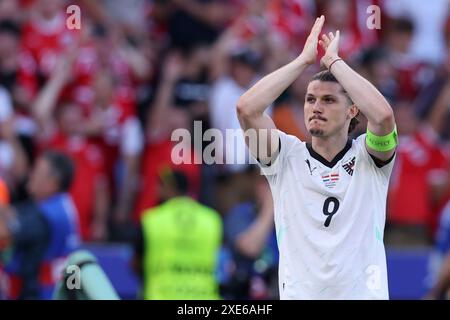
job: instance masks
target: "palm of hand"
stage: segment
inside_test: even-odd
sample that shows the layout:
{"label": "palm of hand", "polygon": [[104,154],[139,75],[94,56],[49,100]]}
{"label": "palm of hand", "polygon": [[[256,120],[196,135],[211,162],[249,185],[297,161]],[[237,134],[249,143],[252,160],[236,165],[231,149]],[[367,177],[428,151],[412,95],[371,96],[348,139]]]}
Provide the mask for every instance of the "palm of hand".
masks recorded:
{"label": "palm of hand", "polygon": [[330,63],[335,59],[338,58],[339,44],[340,35],[340,31],[338,30],[335,35],[331,32],[328,33],[328,35],[324,34],[323,33],[322,38],[323,39],[319,40],[319,43],[323,49],[324,49],[325,53],[321,60],[321,64],[327,66],[325,67],[329,67]]}
{"label": "palm of hand", "polygon": [[301,54],[305,60],[305,62],[309,64],[313,64],[315,62],[317,55],[318,52],[317,47],[318,41],[318,37],[321,31],[325,20],[324,16],[319,17],[321,18],[317,18],[305,43],[305,45],[302,53]]}

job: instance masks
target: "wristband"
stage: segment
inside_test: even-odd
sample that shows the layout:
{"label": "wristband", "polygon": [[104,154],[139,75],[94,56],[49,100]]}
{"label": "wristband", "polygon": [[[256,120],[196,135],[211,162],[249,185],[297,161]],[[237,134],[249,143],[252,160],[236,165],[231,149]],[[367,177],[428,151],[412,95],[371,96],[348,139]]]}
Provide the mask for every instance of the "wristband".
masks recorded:
{"label": "wristband", "polygon": [[334,63],[338,61],[342,60],[344,59],[338,58],[336,59],[332,62],[328,68],[328,71],[331,72],[331,68]]}

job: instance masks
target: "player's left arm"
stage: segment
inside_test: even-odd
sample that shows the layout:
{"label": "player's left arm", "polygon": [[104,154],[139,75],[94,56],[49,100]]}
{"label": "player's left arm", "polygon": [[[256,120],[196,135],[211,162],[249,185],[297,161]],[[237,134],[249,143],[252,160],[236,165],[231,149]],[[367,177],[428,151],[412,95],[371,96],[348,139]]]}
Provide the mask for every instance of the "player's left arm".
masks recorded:
{"label": "player's left arm", "polygon": [[392,158],[395,152],[395,147],[397,144],[397,134],[393,110],[385,98],[371,83],[361,76],[343,61],[338,54],[340,33],[337,30],[336,34],[330,33],[327,35],[324,34],[319,42],[326,52],[321,62],[331,71],[334,76],[346,91],[355,104],[368,120],[367,134],[366,139],[366,147],[369,154],[382,161],[386,161]]}

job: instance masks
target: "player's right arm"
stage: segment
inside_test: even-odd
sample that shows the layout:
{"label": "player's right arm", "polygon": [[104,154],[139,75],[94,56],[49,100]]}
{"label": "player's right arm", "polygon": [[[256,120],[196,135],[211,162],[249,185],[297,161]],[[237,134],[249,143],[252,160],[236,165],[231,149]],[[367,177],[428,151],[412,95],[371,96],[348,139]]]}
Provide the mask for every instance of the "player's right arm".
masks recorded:
{"label": "player's right arm", "polygon": [[[307,39],[302,53],[295,59],[286,65],[266,76],[259,81],[251,88],[241,96],[237,104],[237,112],[240,124],[244,132],[249,129],[256,129],[258,138],[258,144],[251,144],[246,138],[246,142],[252,154],[258,158],[261,163],[268,164],[276,155],[279,148],[279,137],[274,123],[270,117],[264,114],[267,107],[271,104],[298,78],[305,68],[316,61],[317,53],[318,38],[325,20],[324,16],[317,18]],[[265,139],[264,144],[259,147],[256,147],[262,143],[259,140],[264,137]],[[265,130],[262,137],[259,134],[260,130]]]}

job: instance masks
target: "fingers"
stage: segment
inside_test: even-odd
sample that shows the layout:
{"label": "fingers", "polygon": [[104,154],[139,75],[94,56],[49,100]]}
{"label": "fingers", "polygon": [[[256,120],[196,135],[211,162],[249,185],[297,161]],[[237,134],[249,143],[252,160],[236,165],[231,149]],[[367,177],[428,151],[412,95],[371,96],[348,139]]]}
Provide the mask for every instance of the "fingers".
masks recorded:
{"label": "fingers", "polygon": [[[316,18],[315,22],[311,30],[311,35],[315,34],[319,35],[321,30],[323,26],[325,21],[325,17],[322,15],[318,18]],[[338,30],[337,29],[336,34],[334,34],[331,32],[328,33],[328,35],[324,34],[323,36],[322,34],[322,39],[325,36],[330,42],[335,38],[340,36],[340,31]]]}
{"label": "fingers", "polygon": [[324,34],[323,33],[322,38],[323,39],[318,42],[321,43],[322,46],[327,47],[328,47],[331,42],[332,42],[336,37],[338,41],[340,36],[340,31],[338,30],[337,29],[336,34],[334,34],[331,32],[328,33],[328,35]]}
{"label": "fingers", "polygon": [[328,45],[329,45],[331,41],[329,37],[325,34],[322,35],[322,41],[321,39],[322,43],[326,46],[324,47],[328,47]]}
{"label": "fingers", "polygon": [[319,45],[326,51],[327,46],[325,44],[322,40],[319,40]]}
{"label": "fingers", "polygon": [[313,29],[321,28],[323,26],[325,19],[325,18],[322,14],[318,19],[317,17],[313,26]]}
{"label": "fingers", "polygon": [[322,29],[325,19],[326,18],[322,15],[321,17],[317,18],[316,19],[311,31],[311,35],[315,35],[317,38],[320,33]]}

